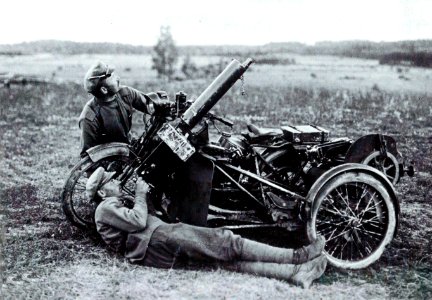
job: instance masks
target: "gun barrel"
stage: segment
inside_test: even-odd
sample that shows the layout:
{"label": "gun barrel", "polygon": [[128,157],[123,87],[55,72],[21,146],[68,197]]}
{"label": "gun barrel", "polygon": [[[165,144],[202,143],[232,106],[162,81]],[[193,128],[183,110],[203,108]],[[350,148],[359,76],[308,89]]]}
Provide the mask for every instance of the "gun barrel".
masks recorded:
{"label": "gun barrel", "polygon": [[220,99],[234,84],[244,73],[254,61],[250,57],[243,63],[241,63],[237,60],[233,60],[200,95],[183,115],[181,118],[184,124],[186,124],[189,129],[192,129],[210,110]]}

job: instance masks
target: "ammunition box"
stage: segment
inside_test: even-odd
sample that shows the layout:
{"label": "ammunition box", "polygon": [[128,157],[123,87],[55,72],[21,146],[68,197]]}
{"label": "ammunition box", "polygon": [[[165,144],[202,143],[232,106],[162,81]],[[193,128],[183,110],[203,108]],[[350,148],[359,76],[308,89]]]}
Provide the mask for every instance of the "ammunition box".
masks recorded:
{"label": "ammunition box", "polygon": [[291,126],[282,126],[281,128],[283,132],[285,139],[290,142],[295,143],[321,143],[329,141],[329,132],[321,127],[312,125]]}

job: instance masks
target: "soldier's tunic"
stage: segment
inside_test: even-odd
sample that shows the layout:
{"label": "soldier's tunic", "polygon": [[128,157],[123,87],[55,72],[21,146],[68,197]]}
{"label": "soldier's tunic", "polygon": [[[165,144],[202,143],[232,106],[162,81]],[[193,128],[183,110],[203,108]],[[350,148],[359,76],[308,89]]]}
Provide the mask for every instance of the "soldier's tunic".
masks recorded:
{"label": "soldier's tunic", "polygon": [[122,251],[130,262],[154,267],[171,268],[176,261],[189,260],[207,260],[228,262],[239,259],[243,248],[243,239],[229,230],[198,227],[182,223],[168,224],[153,216],[148,213],[145,196],[136,195],[134,209],[129,209],[123,206],[121,199],[114,197],[107,198],[96,208],[95,219],[97,230],[105,242],[116,251]]}
{"label": "soldier's tunic", "polygon": [[123,85],[115,96],[114,100],[109,102],[103,102],[94,97],[87,102],[79,118],[79,124],[82,133],[81,138],[81,156],[85,156],[86,150],[97,145],[112,142],[120,142],[129,143],[129,134],[132,124],[132,119],[133,109],[149,114],[153,114],[150,95],[146,95],[135,89]]}

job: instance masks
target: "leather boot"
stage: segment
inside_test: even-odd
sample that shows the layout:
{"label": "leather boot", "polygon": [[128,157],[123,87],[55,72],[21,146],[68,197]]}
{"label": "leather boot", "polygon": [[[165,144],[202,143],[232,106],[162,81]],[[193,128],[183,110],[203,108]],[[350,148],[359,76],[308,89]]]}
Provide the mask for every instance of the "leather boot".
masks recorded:
{"label": "leather boot", "polygon": [[325,239],[320,235],[316,240],[309,245],[295,250],[294,249],[280,248],[271,246],[261,243],[246,239],[245,238],[240,259],[246,261],[277,263],[292,264],[298,264],[306,262],[320,255],[325,246]]}
{"label": "leather boot", "polygon": [[284,280],[304,288],[309,288],[313,281],[318,278],[324,273],[327,263],[327,258],[323,254],[306,263],[297,265],[272,263],[256,262],[238,262],[224,266],[228,269],[234,271],[252,274],[272,278]]}

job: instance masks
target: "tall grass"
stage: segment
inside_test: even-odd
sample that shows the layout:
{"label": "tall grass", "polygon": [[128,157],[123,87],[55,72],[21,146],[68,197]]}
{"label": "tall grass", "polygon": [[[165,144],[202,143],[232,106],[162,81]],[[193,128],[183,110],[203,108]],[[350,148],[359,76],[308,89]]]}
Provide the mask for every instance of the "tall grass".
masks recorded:
{"label": "tall grass", "polygon": [[[4,242],[5,277],[8,282],[26,282],[20,274],[37,277],[48,268],[61,266],[67,262],[83,258],[99,260],[100,256],[100,241],[71,227],[61,212],[59,198],[64,180],[72,166],[78,161],[79,141],[78,116],[88,97],[79,84],[68,84],[13,86],[9,89],[0,87],[1,115],[0,127],[1,149],[0,174],[0,202],[7,220],[2,223],[6,238]],[[352,276],[372,282],[377,281],[403,295],[411,295],[410,289],[399,284],[394,278],[407,282],[415,276],[427,276],[431,272],[423,271],[424,265],[432,265],[432,245],[425,237],[432,227],[432,207],[428,199],[432,198],[430,171],[432,167],[431,143],[432,129],[431,95],[393,93],[377,90],[351,91],[339,89],[305,88],[278,85],[273,87],[247,86],[247,96],[240,95],[240,88],[237,84],[215,107],[215,112],[235,121],[235,132],[245,131],[247,122],[269,127],[287,124],[297,125],[310,123],[319,125],[330,130],[333,136],[345,136],[356,138],[368,133],[381,132],[394,136],[403,155],[409,159],[414,160],[421,175],[413,179],[404,179],[397,189],[401,200],[402,216],[399,234],[378,265]],[[176,91],[183,90],[189,94],[189,98],[196,98],[205,88],[208,83],[204,80],[168,83],[164,86],[155,81],[135,86],[143,91],[166,90],[173,96]],[[417,277],[416,285],[422,288],[422,295],[431,295],[428,281]],[[379,268],[398,265],[398,270],[388,277]],[[8,285],[8,290],[11,294],[19,289],[19,285]],[[335,271],[331,271],[329,277],[335,280],[341,275]],[[408,267],[409,277],[398,277],[397,272],[405,272]],[[139,126],[135,126],[134,131],[140,132]],[[36,289],[44,287],[32,286]]]}

